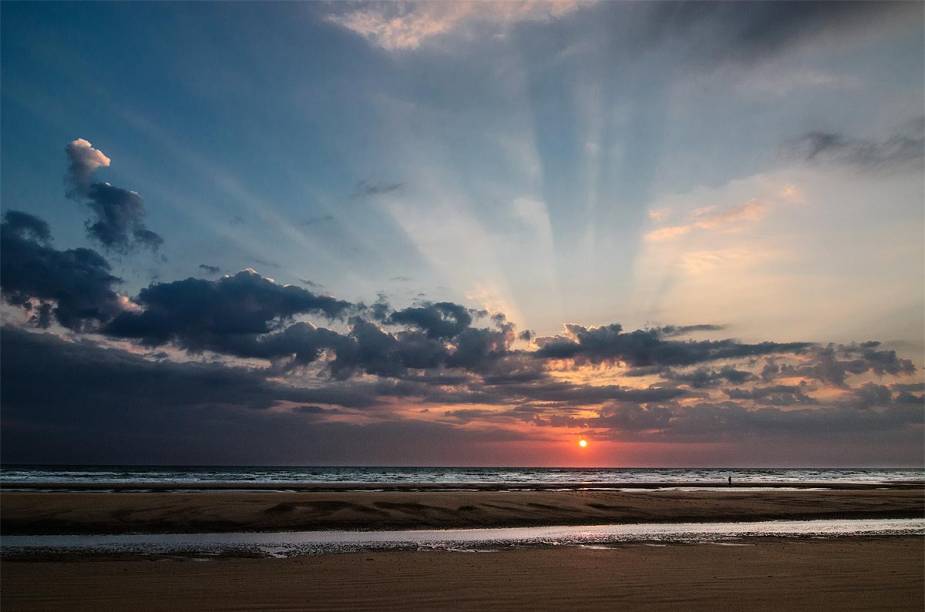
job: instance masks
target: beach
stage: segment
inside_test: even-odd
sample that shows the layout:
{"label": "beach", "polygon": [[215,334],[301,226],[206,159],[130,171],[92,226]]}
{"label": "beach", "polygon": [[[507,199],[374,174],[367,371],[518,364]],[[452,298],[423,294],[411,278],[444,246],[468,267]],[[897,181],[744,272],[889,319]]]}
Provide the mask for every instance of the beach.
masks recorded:
{"label": "beach", "polygon": [[346,529],[350,530],[497,527],[701,521],[749,521],[783,519],[864,518],[921,518],[925,512],[922,484],[901,483],[844,486],[705,487],[696,483],[680,483],[670,488],[556,486],[555,490],[531,487],[513,491],[510,485],[460,489],[442,485],[441,490],[415,485],[393,485],[387,490],[370,487],[305,485],[304,490],[266,491],[270,485],[196,486],[134,485],[114,488],[120,492],[73,491],[71,485],[45,486],[45,492],[7,491],[0,494],[0,531],[4,534],[169,533]]}
{"label": "beach", "polygon": [[[262,549],[118,552],[111,550],[5,552],[1,576],[3,610],[183,610],[206,609],[404,610],[611,609],[749,609],[753,610],[858,609],[920,610],[923,599],[923,538],[919,535],[855,537],[741,537],[696,541],[626,541],[597,546],[571,543],[511,544],[453,550],[357,548],[319,554],[292,554],[280,559]],[[662,524],[783,520],[794,521],[923,518],[922,483],[729,487],[679,483],[673,486],[515,486],[327,485],[213,484],[136,484],[128,485],[47,485],[0,493],[0,527],[5,536],[48,534],[186,534],[191,541],[203,533],[407,530],[621,524]]]}
{"label": "beach", "polygon": [[4,610],[200,610],[204,609],[271,610],[512,610],[516,609],[635,610],[836,610],[921,610],[923,599],[923,544],[921,536],[883,538],[843,538],[828,540],[747,540],[733,546],[710,544],[654,546],[627,545],[606,549],[568,548],[527,548],[488,553],[425,552],[371,552],[306,556],[284,559],[219,558],[203,562],[187,558],[90,558],[77,561],[4,561],[2,576],[2,606]]}

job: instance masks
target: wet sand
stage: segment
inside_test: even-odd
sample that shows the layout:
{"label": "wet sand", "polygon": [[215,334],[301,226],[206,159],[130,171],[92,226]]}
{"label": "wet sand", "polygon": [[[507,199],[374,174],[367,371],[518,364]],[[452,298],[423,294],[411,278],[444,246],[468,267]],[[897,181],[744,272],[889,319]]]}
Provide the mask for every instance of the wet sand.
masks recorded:
{"label": "wet sand", "polygon": [[659,491],[645,490],[433,491],[429,490],[272,492],[268,491],[152,492],[0,492],[0,531],[4,534],[173,533],[247,531],[285,531],[335,529],[394,529],[502,527],[646,522],[733,521],[839,518],[915,518],[925,516],[925,499],[921,485],[916,487],[896,486],[884,489],[871,487],[823,490],[725,490]]}
{"label": "wet sand", "polygon": [[184,559],[86,559],[79,562],[41,561],[4,561],[0,585],[2,610],[194,610],[198,609],[401,610],[511,610],[515,609],[640,610],[828,610],[921,610],[923,602],[923,570],[925,546],[921,537],[823,539],[819,540],[751,540],[746,546],[692,545],[649,546],[627,545],[607,550],[572,548],[527,548],[493,553],[387,552],[324,555],[282,559],[217,559],[206,562]]}

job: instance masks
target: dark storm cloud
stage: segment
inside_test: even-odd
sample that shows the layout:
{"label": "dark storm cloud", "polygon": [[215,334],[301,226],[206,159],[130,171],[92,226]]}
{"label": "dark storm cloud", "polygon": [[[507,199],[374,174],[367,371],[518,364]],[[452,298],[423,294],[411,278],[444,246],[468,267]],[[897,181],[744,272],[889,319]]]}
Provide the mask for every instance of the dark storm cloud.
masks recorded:
{"label": "dark storm cloud", "polygon": [[404,187],[404,183],[400,182],[370,181],[362,180],[357,182],[353,192],[351,198],[356,199],[368,197],[373,197],[401,191]]}
{"label": "dark storm cloud", "polygon": [[162,237],[146,227],[144,222],[145,212],[143,200],[138,193],[117,187],[108,183],[92,182],[92,175],[100,167],[109,167],[110,159],[84,139],[76,139],[67,145],[66,150],[69,161],[67,180],[69,187],[67,196],[86,204],[95,215],[95,219],[88,221],[86,227],[89,236],[98,242],[107,250],[125,254],[138,246],[157,250],[163,243]]}
{"label": "dark storm cloud", "polygon": [[652,9],[646,38],[667,40],[684,47],[691,61],[704,61],[720,63],[740,63],[755,62],[798,44],[822,37],[849,36],[854,32],[875,22],[886,21],[921,20],[921,10],[915,3],[897,2],[750,2],[746,5],[734,2],[673,2],[655,3]]}
{"label": "dark storm cloud", "polygon": [[410,307],[391,313],[387,320],[388,323],[414,326],[425,332],[428,337],[445,339],[457,336],[471,324],[472,318],[469,312],[465,307],[449,302],[440,302],[414,307]]}
{"label": "dark storm cloud", "polygon": [[22,212],[10,211],[5,213],[0,231],[0,283],[5,301],[35,313],[33,321],[41,327],[48,327],[53,316],[62,326],[76,330],[92,328],[111,319],[122,310],[121,302],[113,287],[122,281],[112,274],[106,260],[93,250],[83,248],[60,251],[51,246],[51,236],[48,226],[43,220]]}
{"label": "dark storm cloud", "polygon": [[326,296],[321,296],[292,285],[280,285],[250,270],[246,270],[214,281],[193,278],[167,283],[158,283],[141,290],[135,300],[144,310],[140,312],[124,312],[108,324],[104,331],[111,336],[140,339],[146,345],[159,345],[172,341],[190,350],[225,350],[227,343],[243,336],[266,334],[279,327],[280,322],[300,314],[319,314],[332,318],[342,316],[351,304]]}
{"label": "dark storm cloud", "polygon": [[799,353],[810,347],[812,343],[780,343],[766,342],[755,344],[746,344],[727,339],[714,341],[687,341],[667,340],[659,328],[624,332],[619,323],[595,328],[588,328],[577,325],[566,325],[571,337],[538,338],[536,342],[541,346],[535,355],[542,358],[568,359],[595,364],[621,362],[633,367],[640,367],[656,365],[671,366],[682,366],[723,359],[731,359],[778,353]]}
{"label": "dark storm cloud", "polygon": [[335,346],[336,358],[330,365],[331,371],[339,378],[348,377],[359,371],[382,376],[405,377],[409,375],[408,370],[429,370],[445,368],[459,368],[476,372],[492,373],[497,361],[507,355],[509,338],[502,332],[490,329],[466,327],[452,337],[452,341],[416,330],[399,331],[394,333],[385,332],[376,325],[361,318],[354,318],[347,341]]}
{"label": "dark storm cloud", "polygon": [[899,169],[921,170],[925,152],[925,118],[921,117],[908,123],[898,132],[881,140],[868,140],[850,137],[840,133],[820,131],[809,132],[789,143],[784,149],[787,153],[808,162],[838,164],[871,171]]}
{"label": "dark storm cloud", "polygon": [[221,273],[221,268],[217,266],[205,264],[199,264],[198,268],[208,275],[215,275]]}

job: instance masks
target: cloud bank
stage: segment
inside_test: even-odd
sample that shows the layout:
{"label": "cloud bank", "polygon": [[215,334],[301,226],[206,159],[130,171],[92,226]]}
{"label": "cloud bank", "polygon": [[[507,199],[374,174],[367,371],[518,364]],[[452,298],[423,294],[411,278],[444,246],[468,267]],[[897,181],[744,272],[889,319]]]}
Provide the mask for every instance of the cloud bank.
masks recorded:
{"label": "cloud bank", "polygon": [[[214,419],[226,419],[256,427],[298,427],[310,432],[370,427],[375,423],[399,437],[424,426],[447,439],[462,436],[476,442],[546,440],[550,432],[635,444],[736,444],[748,438],[764,440],[838,438],[838,444],[869,444],[882,437],[909,451],[909,440],[923,432],[923,384],[908,379],[921,374],[914,364],[878,342],[821,345],[810,342],[742,342],[731,338],[699,339],[693,335],[724,333],[721,324],[672,325],[627,331],[619,323],[595,327],[567,324],[562,335],[538,338],[518,331],[503,313],[490,313],[451,302],[422,302],[398,309],[381,299],[371,307],[279,283],[248,269],[213,280],[197,278],[151,284],[133,296],[117,293],[120,282],[103,256],[90,249],[56,250],[47,223],[27,213],[8,211],[3,218],[0,286],[6,303],[26,315],[23,324],[3,327],[4,454],[11,458],[31,457],[22,442],[33,438],[19,429],[25,423],[35,431],[62,426],[81,415],[109,441],[127,433],[108,424],[108,419],[154,428],[174,445],[177,428],[153,415],[168,414],[195,430]],[[29,327],[55,331],[38,334]]]}

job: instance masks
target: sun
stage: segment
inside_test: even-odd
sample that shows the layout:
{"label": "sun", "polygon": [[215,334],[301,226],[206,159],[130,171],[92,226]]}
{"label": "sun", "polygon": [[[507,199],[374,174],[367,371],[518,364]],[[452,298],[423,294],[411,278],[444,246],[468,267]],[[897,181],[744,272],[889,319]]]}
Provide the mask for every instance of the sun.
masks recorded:
{"label": "sun", "polygon": [[582,448],[586,448],[589,444],[587,440],[583,438],[578,440],[578,446]]}

